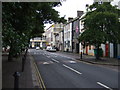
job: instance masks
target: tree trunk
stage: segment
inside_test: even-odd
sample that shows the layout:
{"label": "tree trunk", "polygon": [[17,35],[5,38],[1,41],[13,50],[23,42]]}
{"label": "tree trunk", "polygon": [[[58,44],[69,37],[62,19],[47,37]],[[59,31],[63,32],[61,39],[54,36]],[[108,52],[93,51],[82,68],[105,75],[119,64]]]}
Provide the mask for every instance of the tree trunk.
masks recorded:
{"label": "tree trunk", "polygon": [[13,48],[12,44],[11,44],[8,57],[8,61],[12,61],[13,55],[13,54],[12,51],[13,53],[12,48]]}

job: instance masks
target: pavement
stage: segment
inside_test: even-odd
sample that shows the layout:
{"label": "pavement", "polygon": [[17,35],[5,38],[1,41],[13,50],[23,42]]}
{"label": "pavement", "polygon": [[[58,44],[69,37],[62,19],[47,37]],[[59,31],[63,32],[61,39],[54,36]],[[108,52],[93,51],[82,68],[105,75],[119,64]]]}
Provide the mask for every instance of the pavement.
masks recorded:
{"label": "pavement", "polygon": [[76,59],[77,60],[87,62],[93,64],[103,65],[116,66],[120,66],[120,60],[116,58],[115,58],[101,57],[101,60],[97,60],[96,62],[95,57],[96,56],[86,55],[82,55],[82,60],[80,54],[74,53],[72,53],[68,52],[70,53],[66,52],[62,52],[58,51],[60,52],[56,52],[64,55],[67,55],[71,57]]}
{"label": "pavement", "polygon": [[9,55],[5,53],[3,54],[2,55],[2,87],[3,89],[8,88],[14,88],[14,76],[13,75],[16,71],[20,73],[19,80],[19,88],[33,88],[33,87],[32,72],[30,62],[29,57],[26,58],[25,66],[24,69],[23,73],[22,71],[22,58],[21,58],[23,55],[22,56],[18,58],[14,58],[12,62],[8,62],[7,60],[8,56]]}
{"label": "pavement", "polygon": [[[9,55],[5,53],[3,54],[2,55],[2,86],[3,90],[5,88],[14,88],[14,79],[13,75],[16,71],[20,72],[19,83],[19,88],[37,88],[40,86],[36,83],[38,82],[37,79],[37,75],[36,77],[35,72],[34,68],[35,70],[33,63],[33,58],[31,58],[31,57],[28,53],[26,60],[24,72],[21,71],[22,65],[22,58],[21,58],[23,55],[22,56],[18,58],[13,58],[15,59],[11,62],[8,62],[7,60],[8,56]],[[86,55],[83,55],[82,59],[80,59],[80,55],[78,54],[69,53],[65,52],[55,52],[58,53],[65,55],[71,56],[71,57],[81,61],[83,61],[94,64],[98,64],[111,65],[116,66],[120,65],[119,63],[118,65],[118,61],[120,60],[112,58],[107,58],[103,57],[101,61],[95,61],[95,57]]]}

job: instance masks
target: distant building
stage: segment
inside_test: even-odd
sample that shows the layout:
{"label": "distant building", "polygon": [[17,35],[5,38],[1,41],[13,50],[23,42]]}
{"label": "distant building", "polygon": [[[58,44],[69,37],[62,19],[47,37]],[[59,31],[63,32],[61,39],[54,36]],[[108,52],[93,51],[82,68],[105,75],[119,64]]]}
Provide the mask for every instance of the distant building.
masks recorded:
{"label": "distant building", "polygon": [[78,17],[73,20],[75,21],[72,21],[72,48],[73,52],[78,53],[79,53],[79,41],[78,40],[80,32],[80,28],[79,21],[79,17]]}
{"label": "distant building", "polygon": [[77,53],[79,53],[79,43],[78,39],[80,34],[80,19],[83,14],[83,11],[77,11],[77,17],[73,19],[72,24],[72,52]]}
{"label": "distant building", "polygon": [[46,36],[44,36],[44,33],[42,37],[36,37],[32,39],[30,39],[30,47],[33,48],[40,47],[41,48],[45,48],[46,46]]}
{"label": "distant building", "polygon": [[59,33],[59,49],[60,51],[64,51],[64,30],[61,30]]}
{"label": "distant building", "polygon": [[66,51],[69,52],[67,51],[72,52],[72,22],[73,18],[68,18],[68,22],[64,25],[64,51]]}
{"label": "distant building", "polygon": [[77,17],[75,18],[70,18],[68,19],[68,23],[64,25],[64,51],[74,52],[75,53],[79,53],[79,41],[78,40],[80,32],[80,24],[79,26],[80,17],[82,16],[83,12],[84,11],[77,11]]}
{"label": "distant building", "polygon": [[120,0],[118,3],[118,9],[120,9]]}
{"label": "distant building", "polygon": [[47,29],[45,31],[46,37],[47,45],[54,46],[56,46],[58,49],[60,46],[59,38],[60,34],[60,33],[63,29],[63,25],[64,24],[60,23],[61,24],[57,23],[52,25]]}

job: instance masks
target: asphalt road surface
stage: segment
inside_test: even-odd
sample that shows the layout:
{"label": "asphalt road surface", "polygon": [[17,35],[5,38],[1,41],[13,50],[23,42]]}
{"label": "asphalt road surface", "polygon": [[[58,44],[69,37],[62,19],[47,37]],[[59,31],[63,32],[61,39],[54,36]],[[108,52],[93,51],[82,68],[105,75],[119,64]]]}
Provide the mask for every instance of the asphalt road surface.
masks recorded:
{"label": "asphalt road surface", "polygon": [[60,55],[59,53],[53,52],[49,52],[44,50],[40,50],[30,49],[29,51],[30,53],[34,58],[40,73],[43,81],[45,85],[46,88],[99,88],[103,89],[103,88],[111,90],[114,88],[118,88],[118,72],[108,68],[100,67],[99,66],[86,63],[80,62],[76,60],[65,55]]}

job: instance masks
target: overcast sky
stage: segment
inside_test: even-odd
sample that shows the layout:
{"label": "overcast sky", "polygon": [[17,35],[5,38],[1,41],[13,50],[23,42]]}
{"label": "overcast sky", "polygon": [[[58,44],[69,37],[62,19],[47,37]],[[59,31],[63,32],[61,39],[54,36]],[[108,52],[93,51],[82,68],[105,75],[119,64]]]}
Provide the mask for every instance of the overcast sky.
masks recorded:
{"label": "overcast sky", "polygon": [[[86,9],[86,6],[85,8],[86,4],[92,5],[90,4],[92,4],[94,0],[67,0],[63,2],[62,1],[62,6],[58,7],[55,7],[56,10],[59,11],[60,16],[63,17],[65,14],[65,19],[68,19],[68,17],[73,17],[73,18],[77,17],[77,11],[79,10],[80,11],[84,11],[85,13]],[[116,4],[117,6],[119,0],[115,0],[111,3],[114,5]],[[46,29],[51,25],[49,24],[44,26],[46,26],[46,28],[44,29]]]}
{"label": "overcast sky", "polygon": [[55,9],[60,12],[60,16],[62,16],[66,15],[65,19],[66,18],[67,19],[69,17],[74,17],[74,19],[77,15],[77,12],[78,10],[83,11],[87,10],[85,8],[86,4],[92,4],[93,2],[93,0],[67,0],[63,2],[62,5],[63,6],[57,7]]}

